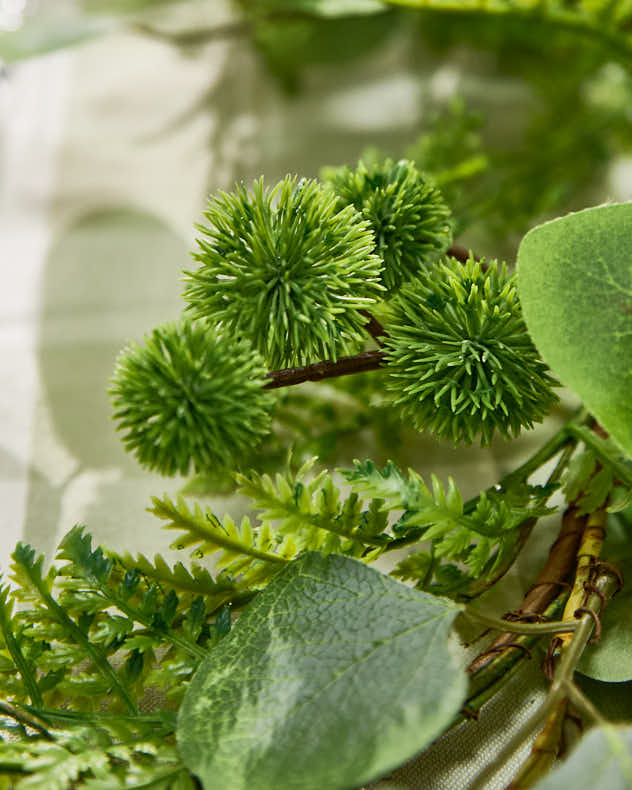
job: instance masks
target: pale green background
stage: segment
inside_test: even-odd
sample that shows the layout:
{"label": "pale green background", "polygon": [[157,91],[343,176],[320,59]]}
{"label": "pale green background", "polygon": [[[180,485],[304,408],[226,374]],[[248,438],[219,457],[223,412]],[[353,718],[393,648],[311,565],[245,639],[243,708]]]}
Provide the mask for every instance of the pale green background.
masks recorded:
{"label": "pale green background", "polygon": [[[288,171],[313,176],[322,164],[352,161],[367,143],[398,145],[414,138],[428,98],[457,91],[469,77],[440,67],[422,83],[413,72],[415,48],[404,32],[394,37],[387,47],[341,72],[323,67],[308,72],[305,91],[294,99],[285,98],[245,41],[215,42],[187,56],[171,46],[129,33],[116,33],[72,50],[15,66],[0,84],[0,492],[0,560],[4,569],[15,540],[23,538],[50,556],[61,535],[75,523],[87,523],[96,540],[112,547],[151,554],[167,550],[169,539],[145,510],[151,493],[176,492],[182,481],[164,480],[140,470],[122,449],[112,423],[105,390],[117,353],[128,338],[138,339],[155,324],[176,317],[181,309],[179,273],[193,248],[193,222],[200,221],[206,192],[263,174],[271,181]],[[429,790],[463,790],[543,695],[540,675],[534,661],[525,676],[514,679],[504,696],[485,709],[479,723],[471,723],[443,738],[422,760],[395,775],[401,787]],[[418,472],[455,476],[466,495],[494,482],[517,454],[524,456],[540,439],[529,434],[516,448],[500,442],[492,451],[436,449],[431,441],[421,440]],[[491,607],[500,612],[517,605],[527,579],[532,578],[549,546],[552,524],[537,532],[530,557],[517,565]],[[191,4],[206,24],[228,19],[228,9],[219,1]],[[239,514],[241,502],[216,499],[212,508]],[[516,86],[500,83],[494,100],[501,106]],[[506,771],[490,788],[502,787],[509,777]]]}

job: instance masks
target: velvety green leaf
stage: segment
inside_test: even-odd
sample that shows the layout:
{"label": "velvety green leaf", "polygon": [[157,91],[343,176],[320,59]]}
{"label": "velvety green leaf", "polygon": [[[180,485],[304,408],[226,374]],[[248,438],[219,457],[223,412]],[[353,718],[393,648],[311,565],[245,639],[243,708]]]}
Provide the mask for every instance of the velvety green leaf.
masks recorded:
{"label": "velvety green leaf", "polygon": [[575,213],[534,228],[523,239],[518,256],[518,277],[520,298],[527,327],[538,349],[557,377],[577,394],[627,455],[632,455],[632,326],[632,237],[629,231],[632,220],[632,202],[598,207]]}
{"label": "velvety green leaf", "polygon": [[632,727],[620,727],[607,726],[594,729],[584,736],[577,747],[563,765],[557,769],[536,785],[535,790],[561,790],[566,787],[575,790],[627,790],[632,786]]}
{"label": "velvety green leaf", "polygon": [[178,722],[178,742],[185,764],[201,779],[204,787],[243,790],[351,790],[381,775],[414,755],[448,727],[464,700],[466,678],[448,640],[453,621],[460,610],[454,603],[411,589],[351,558],[310,552],[286,567],[252,603],[228,634],[201,665],[185,695]]}

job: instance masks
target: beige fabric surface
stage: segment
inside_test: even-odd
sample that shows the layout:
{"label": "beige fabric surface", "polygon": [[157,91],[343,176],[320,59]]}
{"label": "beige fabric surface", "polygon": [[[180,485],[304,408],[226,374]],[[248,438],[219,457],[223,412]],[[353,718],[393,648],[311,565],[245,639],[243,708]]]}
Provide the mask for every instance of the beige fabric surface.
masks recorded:
{"label": "beige fabric surface", "polygon": [[[12,68],[0,84],[0,492],[0,559],[3,569],[17,539],[26,540],[50,556],[61,535],[76,522],[87,523],[96,540],[112,547],[148,553],[168,552],[169,539],[145,510],[151,493],[176,492],[182,483],[145,473],[125,454],[114,431],[106,395],[107,382],[120,346],[181,312],[179,274],[193,245],[193,223],[200,220],[206,192],[263,174],[271,181],[288,171],[314,176],[322,164],[352,161],[365,144],[412,137],[423,111],[423,91],[407,67],[408,50],[396,40],[386,52],[357,64],[332,79],[332,72],[315,70],[308,75],[307,91],[292,100],[285,99],[246,42],[216,42],[189,56],[161,42],[128,33],[98,39],[75,50],[41,58]],[[535,661],[484,711],[479,723],[470,722],[447,735],[422,758],[393,775],[398,787],[428,790],[464,790],[542,697],[542,683]],[[468,494],[498,479],[516,449],[500,445],[492,451],[437,449],[425,441],[416,467],[421,473],[453,474]],[[499,613],[516,605],[527,580],[548,548],[552,526],[539,531],[537,549],[512,572],[490,607]],[[239,514],[240,501],[216,499],[213,510]],[[538,439],[527,435],[517,451],[525,455]],[[507,772],[488,786],[493,790],[506,784]],[[212,13],[221,18],[227,10],[218,1]]]}

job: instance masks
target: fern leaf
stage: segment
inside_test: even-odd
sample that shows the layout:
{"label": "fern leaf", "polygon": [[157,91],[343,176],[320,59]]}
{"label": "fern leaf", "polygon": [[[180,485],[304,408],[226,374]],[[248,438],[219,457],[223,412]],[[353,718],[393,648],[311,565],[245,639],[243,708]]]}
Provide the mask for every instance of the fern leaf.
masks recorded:
{"label": "fern leaf", "polygon": [[[57,556],[59,560],[68,560],[70,565],[61,572],[77,576],[92,585],[108,606],[114,606],[126,616],[123,618],[116,616],[101,621],[101,627],[105,632],[104,643],[109,645],[114,640],[121,642],[131,631],[135,621],[161,634],[170,642],[200,659],[205,656],[205,651],[199,646],[171,628],[179,603],[178,595],[172,589],[165,595],[160,597],[156,586],[150,587],[143,596],[141,604],[135,605],[129,592],[121,584],[117,587],[109,583],[114,565],[113,559],[106,556],[101,548],[92,549],[92,541],[90,536],[84,533],[82,527],[75,527],[62,539]],[[97,630],[93,636],[103,636]]]}
{"label": "fern leaf", "polygon": [[5,671],[13,671],[17,669],[21,677],[26,693],[35,707],[42,707],[43,700],[37,681],[34,664],[25,657],[20,644],[21,640],[13,620],[13,604],[9,599],[9,586],[2,586],[0,590],[0,627],[6,649],[10,655],[11,660],[6,659],[8,664]]}
{"label": "fern leaf", "polygon": [[12,577],[17,584],[23,582],[39,595],[43,607],[51,618],[56,621],[66,638],[80,647],[84,656],[92,662],[104,679],[132,713],[137,713],[137,708],[134,699],[102,651],[93,645],[80,625],[69,616],[64,609],[51,595],[53,574],[43,575],[43,556],[35,557],[35,551],[29,546],[19,542],[13,554]]}
{"label": "fern leaf", "polygon": [[184,595],[188,594],[193,598],[203,595],[210,612],[220,607],[238,593],[239,589],[234,581],[224,574],[219,575],[214,579],[208,569],[194,563],[187,569],[180,561],[171,568],[161,555],[155,555],[152,563],[145,555],[138,554],[133,557],[128,553],[116,556],[117,564],[127,571],[137,570],[148,581],[168,587]]}
{"label": "fern leaf", "polygon": [[283,535],[291,534],[295,537],[300,550],[319,550],[327,552],[335,552],[373,559],[387,546],[391,538],[385,534],[386,520],[378,518],[376,508],[366,513],[356,493],[341,501],[340,492],[330,475],[323,471],[311,480],[307,480],[307,475],[316,459],[310,459],[294,477],[277,474],[273,481],[269,475],[253,472],[236,476],[240,493],[250,498],[261,519],[274,524],[275,531]]}
{"label": "fern leaf", "polygon": [[183,533],[174,543],[173,547],[181,550],[195,545],[194,556],[200,558],[206,554],[221,552],[216,564],[232,576],[241,576],[241,587],[248,587],[264,583],[297,553],[297,548],[291,536],[279,543],[273,537],[269,529],[265,527],[256,535],[248,518],[244,518],[239,527],[227,515],[222,523],[208,508],[205,512],[197,505],[190,511],[183,498],[179,498],[176,505],[166,496],[162,499],[152,498],[154,507],[149,510],[159,518],[168,521],[164,528],[179,530]]}

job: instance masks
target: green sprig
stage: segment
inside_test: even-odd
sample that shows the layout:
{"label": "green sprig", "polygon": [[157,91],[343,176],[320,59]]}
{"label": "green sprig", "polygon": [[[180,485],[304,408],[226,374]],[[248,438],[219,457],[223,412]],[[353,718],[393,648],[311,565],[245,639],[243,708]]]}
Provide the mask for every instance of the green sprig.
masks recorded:
{"label": "green sprig", "polygon": [[386,349],[388,375],[387,384],[395,402],[420,430],[427,429],[441,437],[470,443],[479,435],[483,444],[489,444],[496,430],[508,438],[540,421],[557,399],[551,388],[556,385],[529,337],[521,313],[514,276],[508,276],[504,264],[478,262],[471,258],[464,264],[448,257],[420,275],[415,281],[404,287],[393,303]]}
{"label": "green sprig", "polygon": [[423,176],[411,161],[401,160],[396,163],[388,160],[367,166],[362,160],[355,169],[344,166],[324,173],[338,199],[338,207],[353,206],[369,222],[375,237],[376,249],[384,263],[383,282],[390,292],[411,279],[449,246],[452,237],[449,210],[438,189]]}
{"label": "green sprig", "polygon": [[265,373],[260,357],[245,340],[227,341],[202,324],[183,321],[176,324],[167,324],[154,330],[143,346],[132,343],[120,355],[110,391],[119,430],[126,431],[123,441],[127,449],[133,452],[142,465],[166,475],[185,474],[193,467],[198,472],[211,470],[218,465],[239,464],[240,456],[250,452],[269,431],[274,398],[262,389]]}
{"label": "green sprig", "polygon": [[210,200],[205,216],[209,225],[197,227],[203,235],[195,258],[202,264],[197,271],[185,273],[188,285],[184,296],[193,315],[223,327],[232,334],[249,338],[262,354],[270,367],[286,367],[326,359],[336,359],[339,355],[355,351],[366,335],[363,330],[366,320],[361,311],[371,306],[380,294],[381,260],[375,255],[371,229],[351,206],[339,211],[335,197],[316,182],[288,176],[273,188],[265,188],[262,179],[256,182],[250,194],[243,185],[237,185],[234,193],[221,193]]}

